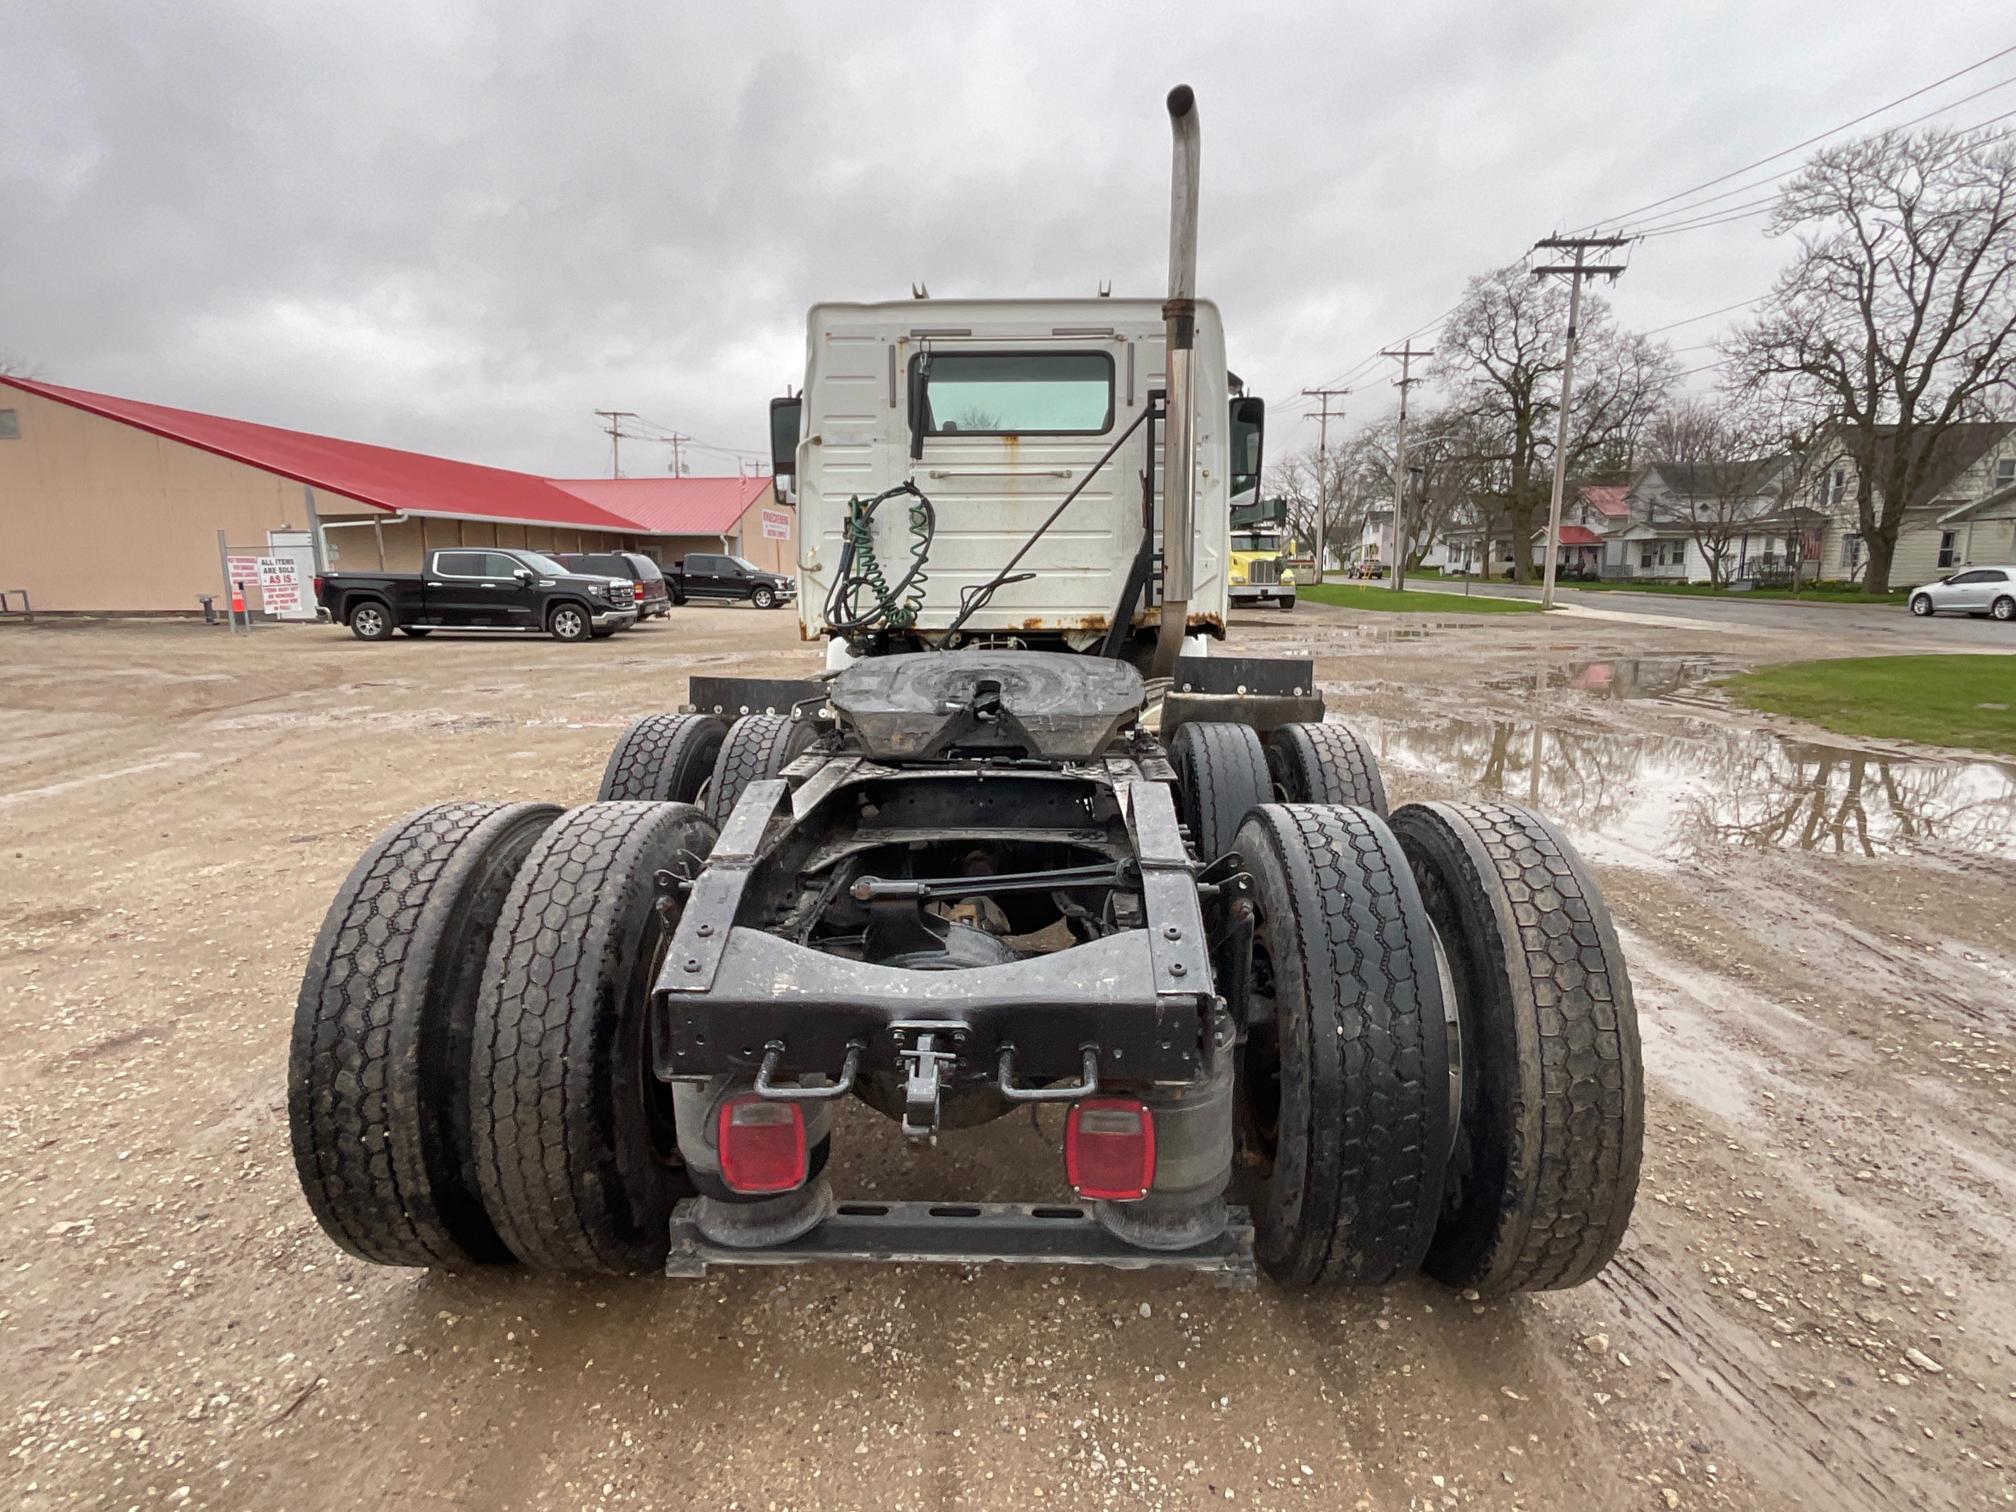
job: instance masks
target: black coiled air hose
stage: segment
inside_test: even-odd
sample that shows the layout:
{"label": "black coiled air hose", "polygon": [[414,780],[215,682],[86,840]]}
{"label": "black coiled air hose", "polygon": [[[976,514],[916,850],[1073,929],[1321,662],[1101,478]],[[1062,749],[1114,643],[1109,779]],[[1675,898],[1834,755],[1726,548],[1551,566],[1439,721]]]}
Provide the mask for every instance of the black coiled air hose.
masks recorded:
{"label": "black coiled air hose", "polygon": [[[864,502],[857,496],[851,499],[835,581],[824,608],[828,630],[844,635],[874,628],[902,630],[914,625],[924,604],[925,565],[935,533],[935,509],[929,497],[908,480]],[[909,495],[910,566],[899,581],[890,586],[875,550],[872,528],[873,516],[883,503],[899,495]]]}

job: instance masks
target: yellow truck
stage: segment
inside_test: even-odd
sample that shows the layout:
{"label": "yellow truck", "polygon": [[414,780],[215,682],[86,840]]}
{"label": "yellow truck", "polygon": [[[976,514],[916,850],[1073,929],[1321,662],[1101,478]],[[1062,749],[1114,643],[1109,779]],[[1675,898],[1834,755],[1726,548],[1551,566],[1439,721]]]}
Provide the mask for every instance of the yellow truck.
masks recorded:
{"label": "yellow truck", "polygon": [[1296,547],[1293,540],[1285,539],[1281,525],[1263,522],[1234,526],[1230,539],[1228,575],[1229,596],[1234,605],[1277,603],[1284,610],[1293,610],[1296,599],[1296,577],[1288,562]]}

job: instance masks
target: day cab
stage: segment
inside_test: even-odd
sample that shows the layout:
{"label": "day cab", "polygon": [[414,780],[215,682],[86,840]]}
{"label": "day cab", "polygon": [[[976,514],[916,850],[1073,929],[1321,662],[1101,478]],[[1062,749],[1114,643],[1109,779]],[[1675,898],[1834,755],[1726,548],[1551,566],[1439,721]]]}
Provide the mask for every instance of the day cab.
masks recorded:
{"label": "day cab", "polygon": [[[921,611],[906,633],[918,644],[939,644],[954,627],[967,639],[1010,638],[1025,646],[1085,650],[1112,637],[1123,644],[1152,640],[1161,615],[1165,490],[1158,480],[1165,440],[1166,324],[1161,301],[1096,297],[1073,299],[914,300],[868,304],[819,304],[808,312],[806,381],[802,396],[773,402],[771,432],[780,496],[799,508],[798,604],[802,633],[810,640],[834,633],[831,600],[857,504],[909,480],[931,500],[935,515]],[[1193,447],[1196,463],[1186,632],[1222,639],[1229,606],[1228,509],[1235,492],[1257,481],[1263,407],[1258,399],[1234,398],[1219,310],[1208,300],[1196,300]],[[896,508],[870,527],[875,547],[892,582],[909,568],[909,540]],[[994,581],[1025,544],[1007,581]]]}

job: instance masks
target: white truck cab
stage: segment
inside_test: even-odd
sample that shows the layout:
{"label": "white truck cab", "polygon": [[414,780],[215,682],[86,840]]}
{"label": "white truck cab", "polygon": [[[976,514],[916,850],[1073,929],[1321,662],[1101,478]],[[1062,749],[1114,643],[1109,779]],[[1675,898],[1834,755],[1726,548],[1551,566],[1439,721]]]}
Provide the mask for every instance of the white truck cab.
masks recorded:
{"label": "white truck cab", "polygon": [[[901,592],[897,627],[921,643],[952,640],[1088,648],[1154,638],[1161,614],[1166,307],[1158,299],[931,300],[817,305],[810,310],[803,396],[772,402],[773,447],[779,497],[798,508],[798,605],[804,638],[848,634],[849,611],[834,598],[843,571],[859,574],[864,536],[871,563],[891,590],[911,571],[923,541],[922,568]],[[1207,301],[1194,302],[1194,502],[1186,632],[1222,638],[1228,610],[1229,500],[1257,478],[1262,414],[1258,400],[1233,397],[1219,312]],[[860,524],[860,506],[908,482],[928,503],[905,491]],[[1108,642],[1117,615],[1126,627]]]}

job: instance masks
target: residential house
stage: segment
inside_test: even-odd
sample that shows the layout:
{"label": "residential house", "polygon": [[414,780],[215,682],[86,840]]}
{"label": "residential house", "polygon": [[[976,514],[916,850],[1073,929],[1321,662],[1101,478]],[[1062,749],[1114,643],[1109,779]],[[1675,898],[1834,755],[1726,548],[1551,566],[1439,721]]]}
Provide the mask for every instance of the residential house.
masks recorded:
{"label": "residential house", "polygon": [[[1915,499],[1906,505],[1892,561],[1891,584],[1902,586],[1933,580],[1972,562],[2016,563],[2016,422],[1986,421],[1958,424],[1946,433]],[[1867,562],[1857,511],[1855,463],[1843,452],[1818,471],[1812,502],[1829,520],[1821,575],[1849,579],[1859,578]]]}
{"label": "residential house", "polygon": [[[1868,560],[1856,513],[1854,463],[1838,448],[1810,473],[1798,496],[1788,497],[1795,469],[1790,456],[1755,464],[1653,463],[1643,468],[1629,485],[1580,486],[1564,509],[1560,561],[1564,574],[1592,568],[1608,581],[1707,582],[1713,576],[1703,542],[1726,539],[1721,576],[1725,582],[1784,582],[1796,571],[1803,581],[1858,579]],[[2016,422],[1965,423],[1948,432],[1915,501],[1906,508],[1891,569],[1893,587],[1933,580],[1970,563],[2016,563]],[[1502,526],[1471,511],[1459,516],[1426,561],[1447,571],[1506,573],[1513,555]],[[1745,497],[1726,497],[1731,473],[1741,473]],[[1385,539],[1368,523],[1366,543]]]}
{"label": "residential house", "polygon": [[1804,577],[1818,576],[1820,515],[1808,507],[1782,498],[1790,457],[1735,463],[1653,463],[1644,468],[1624,493],[1624,518],[1611,520],[1605,533],[1604,578],[1700,583],[1714,579],[1713,547],[1720,544],[1721,579],[1731,581],[1789,577],[1796,562]]}
{"label": "residential house", "polygon": [[[1605,529],[1624,517],[1623,486],[1580,486],[1564,504],[1558,567],[1563,574],[1600,571]],[[1491,573],[1502,576],[1509,572],[1513,559],[1510,539],[1501,523],[1488,522],[1474,507],[1460,507],[1424,557],[1423,565],[1454,574],[1480,574],[1487,554],[1492,562]],[[1379,544],[1391,538],[1377,533],[1369,523],[1363,539],[1374,544],[1375,555]],[[1536,542],[1544,541],[1544,526],[1534,534]]]}
{"label": "residential house", "polygon": [[[1934,558],[1937,571],[1906,579],[1899,577],[1893,565],[1893,583],[1917,582],[1969,563],[2016,564],[2016,455],[1996,457],[1992,477],[1996,486],[1990,492],[1969,504],[1963,504],[1941,515],[1936,523],[1938,534]],[[1918,537],[1911,539],[1916,559]],[[1904,542],[1900,537],[1900,562]]]}

